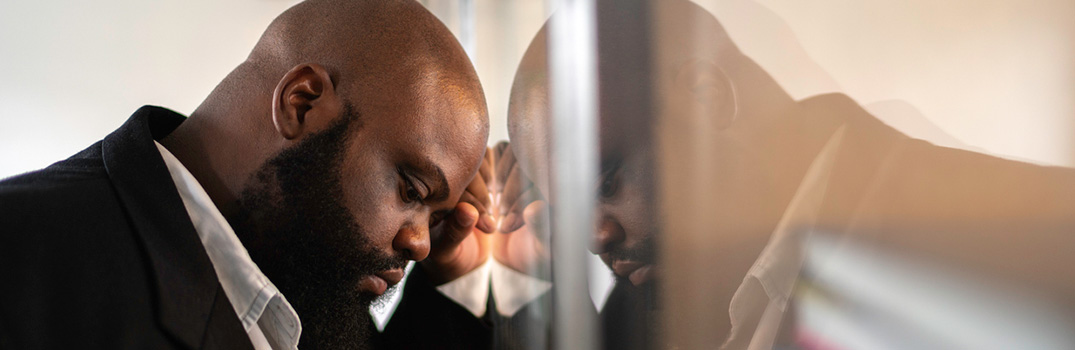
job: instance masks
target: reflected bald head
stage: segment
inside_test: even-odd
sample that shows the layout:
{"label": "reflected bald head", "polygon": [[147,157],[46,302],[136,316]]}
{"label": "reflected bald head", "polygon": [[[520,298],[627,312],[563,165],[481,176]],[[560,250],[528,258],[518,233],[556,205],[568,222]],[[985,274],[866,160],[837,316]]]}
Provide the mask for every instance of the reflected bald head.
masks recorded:
{"label": "reflected bald head", "polygon": [[[689,0],[665,0],[636,3],[635,8],[610,0],[599,0],[597,14],[600,147],[603,154],[628,152],[649,147],[656,115],[673,118],[684,118],[694,115],[704,115],[720,127],[727,127],[742,114],[741,109],[749,102],[751,110],[763,114],[793,102],[757,64],[742,54],[718,20],[711,13]],[[511,90],[508,118],[509,136],[525,170],[540,186],[546,175],[549,138],[547,132],[551,109],[549,104],[548,31],[554,20],[550,19],[534,38],[521,61]],[[670,113],[661,109],[670,104],[689,108],[695,113]]]}

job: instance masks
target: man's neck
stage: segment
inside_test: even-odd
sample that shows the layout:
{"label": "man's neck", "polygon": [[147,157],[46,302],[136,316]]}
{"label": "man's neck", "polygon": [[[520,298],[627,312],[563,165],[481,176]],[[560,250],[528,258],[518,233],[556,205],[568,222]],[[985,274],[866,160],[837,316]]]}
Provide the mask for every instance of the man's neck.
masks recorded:
{"label": "man's neck", "polygon": [[218,209],[228,218],[234,212],[234,208],[242,183],[237,161],[243,157],[237,157],[241,152],[228,146],[234,143],[234,135],[230,135],[222,128],[203,117],[192,115],[174,131],[159,141],[166,148],[186,167],[204,189]]}

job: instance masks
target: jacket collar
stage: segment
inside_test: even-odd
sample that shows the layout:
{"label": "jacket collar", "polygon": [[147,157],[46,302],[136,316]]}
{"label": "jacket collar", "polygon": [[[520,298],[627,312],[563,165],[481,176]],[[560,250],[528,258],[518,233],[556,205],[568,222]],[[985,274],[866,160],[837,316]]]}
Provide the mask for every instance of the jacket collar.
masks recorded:
{"label": "jacket collar", "polygon": [[189,348],[198,348],[202,343],[218,290],[218,282],[211,262],[192,224],[166,166],[153,140],[162,138],[179,126],[186,118],[178,113],[161,107],[145,106],[136,111],[122,126],[104,139],[102,157],[108,175],[149,258],[156,282],[157,295],[155,300],[159,321],[164,329]]}

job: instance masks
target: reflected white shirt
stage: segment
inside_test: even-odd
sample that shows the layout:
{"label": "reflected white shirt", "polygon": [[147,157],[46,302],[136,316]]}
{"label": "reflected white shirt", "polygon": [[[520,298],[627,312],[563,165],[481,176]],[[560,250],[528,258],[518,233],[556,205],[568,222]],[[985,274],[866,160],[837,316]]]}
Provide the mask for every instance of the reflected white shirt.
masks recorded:
{"label": "reflected white shirt", "polygon": [[552,283],[516,271],[503,265],[490,257],[487,262],[480,267],[455,280],[437,287],[440,292],[465,308],[477,317],[483,316],[486,312],[486,303],[491,289],[494,297],[494,301],[498,314],[509,318],[519,310],[551,289]]}
{"label": "reflected white shirt", "polygon": [[195,178],[176,157],[160,144],[155,142],[201,241],[205,248],[224,291],[255,348],[259,350],[296,350],[301,331],[301,325],[297,314],[285,298],[260,270],[252,260],[233,230]]}
{"label": "reflected white shirt", "polygon": [[[436,287],[438,291],[467,310],[476,317],[480,318],[487,313],[487,303],[491,289],[498,313],[503,316],[510,317],[531,302],[539,298],[551,289],[552,283],[516,271],[507,267],[490,257],[483,265],[452,281]],[[414,265],[412,261],[406,270],[407,275],[394,293],[386,298],[385,302],[373,305],[370,311],[378,330],[383,331],[401,300],[401,292]]]}

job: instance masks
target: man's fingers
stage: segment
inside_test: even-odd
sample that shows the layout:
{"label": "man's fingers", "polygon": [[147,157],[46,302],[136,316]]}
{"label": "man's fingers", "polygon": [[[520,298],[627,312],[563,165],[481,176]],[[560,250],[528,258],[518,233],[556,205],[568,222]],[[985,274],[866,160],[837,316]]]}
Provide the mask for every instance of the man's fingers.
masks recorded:
{"label": "man's fingers", "polygon": [[496,158],[494,175],[496,176],[496,181],[499,185],[498,189],[503,189],[506,183],[512,168],[514,168],[516,161],[512,147],[506,145],[502,154]]}
{"label": "man's fingers", "polygon": [[478,213],[488,213],[490,209],[484,204],[488,202],[488,198],[482,199],[477,198],[474,194],[468,191],[463,193],[460,198],[460,202],[464,202],[470,204],[480,212]]}
{"label": "man's fingers", "polygon": [[450,251],[454,249],[472,232],[479,219],[479,213],[477,209],[469,203],[461,202],[456,205],[446,225],[444,226],[445,230],[440,236],[435,245],[436,249],[440,252]]}
{"label": "man's fingers", "polygon": [[509,149],[509,142],[505,140],[501,140],[503,141],[500,141],[493,147],[494,151],[495,159],[500,159],[508,147]]}
{"label": "man's fingers", "polygon": [[[484,180],[480,176],[476,176],[467,187],[464,194],[471,194],[475,202],[473,204],[479,205],[484,209],[491,209],[492,202],[488,186]],[[489,212],[484,210],[481,212]]]}
{"label": "man's fingers", "polygon": [[532,187],[532,183],[522,175],[519,167],[512,167],[510,175],[509,175],[501,193],[499,207],[501,215],[506,214],[510,209],[519,199],[523,192]]}
{"label": "man's fingers", "polygon": [[532,202],[540,200],[536,187],[531,187],[526,191],[517,197],[515,202],[503,217],[501,218],[499,226],[499,232],[506,233],[514,232],[526,224],[531,223],[525,220],[525,215],[524,211]]}
{"label": "man's fingers", "polygon": [[477,223],[475,224],[478,229],[486,233],[494,232],[496,225],[494,220],[486,203],[489,203],[488,195],[482,198],[476,198],[474,194],[470,192],[466,192],[461,196],[460,203],[468,204],[477,211],[479,215]]}
{"label": "man's fingers", "polygon": [[547,229],[549,220],[546,202],[542,200],[535,200],[526,206],[522,213],[526,225],[530,226],[533,234],[536,238],[541,239],[548,236],[544,231]]}
{"label": "man's fingers", "polygon": [[487,184],[491,183],[493,179],[493,151],[491,148],[487,148],[483,159],[480,167],[478,176]]}

